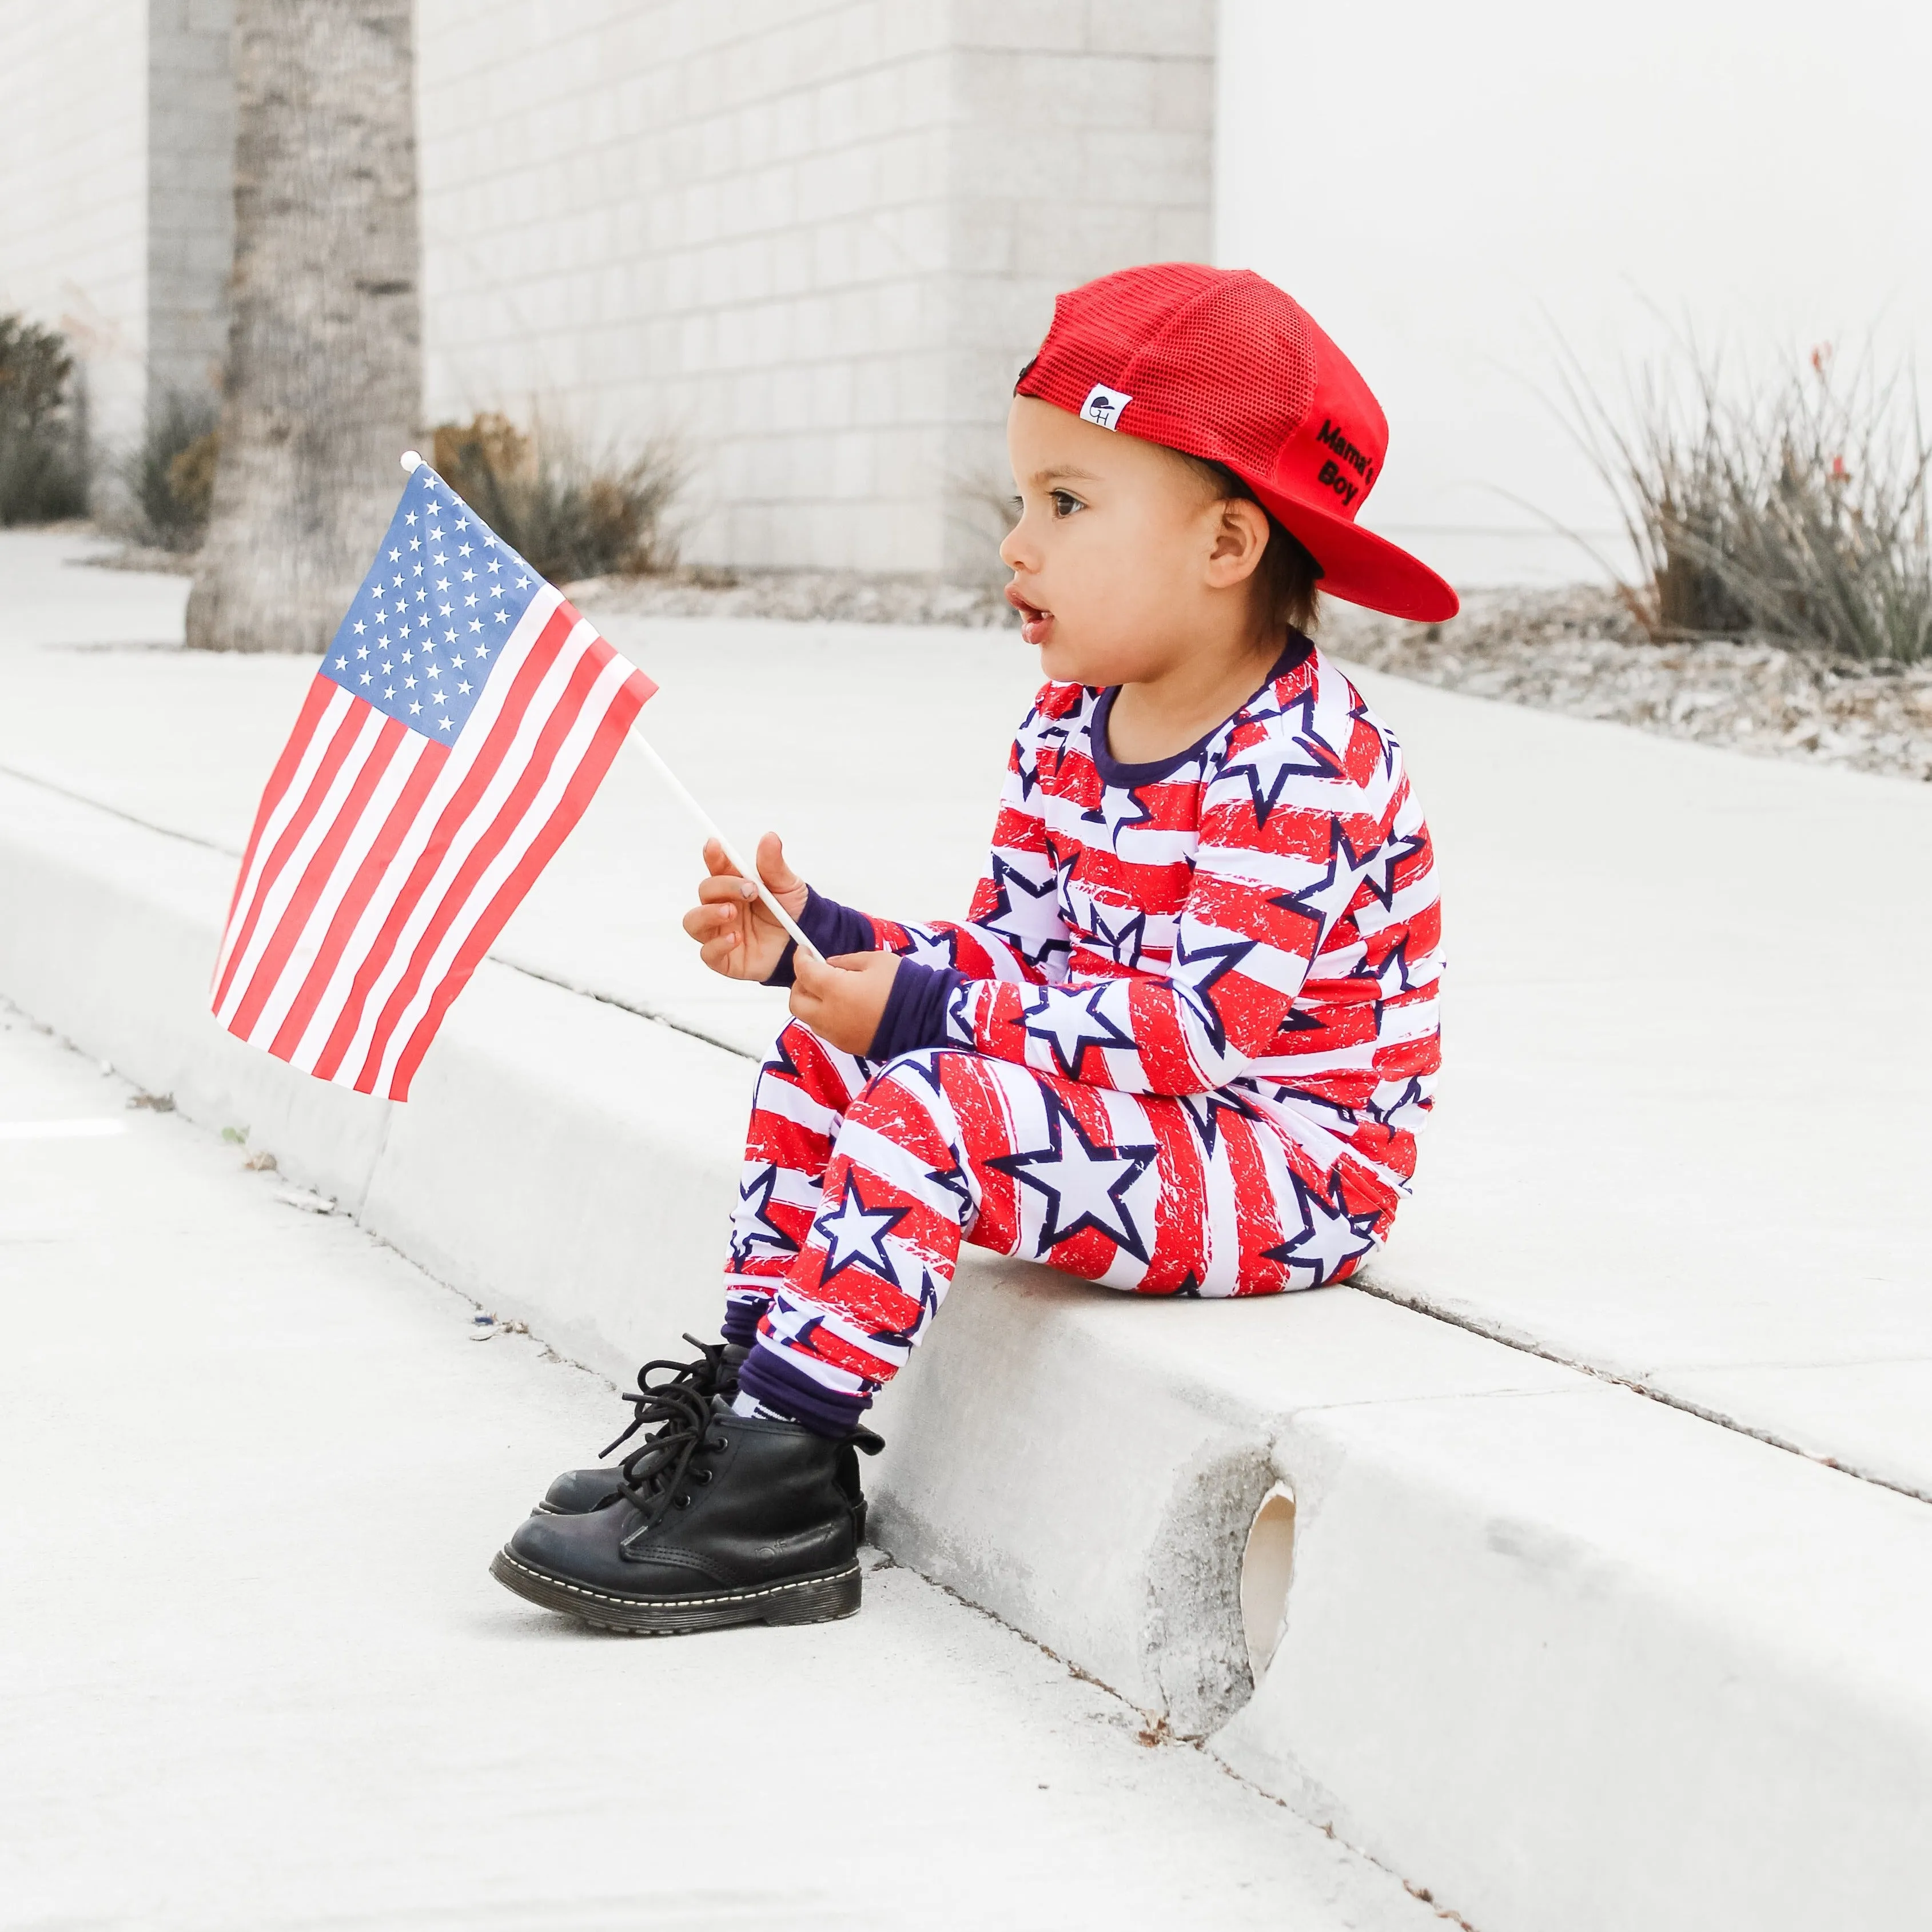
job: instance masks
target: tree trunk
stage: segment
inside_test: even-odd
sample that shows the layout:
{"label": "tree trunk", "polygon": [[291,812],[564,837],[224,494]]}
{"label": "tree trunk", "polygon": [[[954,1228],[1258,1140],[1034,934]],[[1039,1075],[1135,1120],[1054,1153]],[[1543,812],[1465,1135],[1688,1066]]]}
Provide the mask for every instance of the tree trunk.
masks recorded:
{"label": "tree trunk", "polygon": [[212,518],[187,615],[188,644],[208,649],[320,652],[354,596],[403,483],[398,457],[417,428],[421,406],[421,334],[411,0],[237,0],[234,42],[237,112],[232,316]]}

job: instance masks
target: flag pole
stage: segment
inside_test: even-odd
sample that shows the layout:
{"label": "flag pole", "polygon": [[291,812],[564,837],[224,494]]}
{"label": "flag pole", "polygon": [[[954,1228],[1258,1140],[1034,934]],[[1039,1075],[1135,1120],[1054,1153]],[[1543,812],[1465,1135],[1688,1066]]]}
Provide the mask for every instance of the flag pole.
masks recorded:
{"label": "flag pole", "polygon": [[[712,838],[715,838],[741,877],[754,884],[758,896],[796,944],[813,958],[822,960],[822,956],[770,891],[755,868],[747,862],[721,829],[634,725],[629,734],[649,758],[666,785]],[[402,453],[400,461],[404,471],[412,475],[425,460],[413,448]]]}
{"label": "flag pole", "polygon": [[754,866],[748,865],[718,825],[671,770],[647,739],[634,725],[628,734],[650,760],[668,788],[720,847],[741,877],[755,885],[758,896],[801,950],[814,959],[822,959],[822,955],[775,897]]}

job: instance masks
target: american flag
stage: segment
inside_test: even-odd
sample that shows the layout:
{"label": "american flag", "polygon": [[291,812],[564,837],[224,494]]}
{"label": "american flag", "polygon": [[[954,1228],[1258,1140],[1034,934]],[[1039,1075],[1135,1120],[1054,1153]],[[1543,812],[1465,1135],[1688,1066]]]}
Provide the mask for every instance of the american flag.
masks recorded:
{"label": "american flag", "polygon": [[212,1010],[230,1032],[321,1079],[403,1100],[448,1008],[586,806],[655,684],[613,648],[536,569],[496,537],[425,463],[414,470],[373,565],[328,651],[261,800],[238,878],[214,976]]}

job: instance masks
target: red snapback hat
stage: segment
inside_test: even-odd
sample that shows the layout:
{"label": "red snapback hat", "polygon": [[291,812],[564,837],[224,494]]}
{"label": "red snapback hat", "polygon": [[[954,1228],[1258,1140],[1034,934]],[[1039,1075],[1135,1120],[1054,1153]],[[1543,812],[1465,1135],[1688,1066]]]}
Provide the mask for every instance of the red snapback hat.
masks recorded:
{"label": "red snapback hat", "polygon": [[1382,470],[1388,435],[1384,415],[1359,373],[1296,302],[1257,274],[1186,262],[1132,268],[1090,281],[1058,297],[1047,337],[1015,388],[1090,422],[1226,466],[1249,484],[1264,507],[1310,550],[1322,570],[1321,588],[1330,595],[1402,618],[1433,622],[1455,615],[1460,601],[1449,584],[1416,559],[1354,520]]}

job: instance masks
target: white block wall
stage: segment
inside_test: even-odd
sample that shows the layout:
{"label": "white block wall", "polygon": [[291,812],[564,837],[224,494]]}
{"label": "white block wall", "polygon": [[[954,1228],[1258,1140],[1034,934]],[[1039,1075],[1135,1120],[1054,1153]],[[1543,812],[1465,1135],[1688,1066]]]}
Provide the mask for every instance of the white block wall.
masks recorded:
{"label": "white block wall", "polygon": [[988,570],[1005,468],[1000,428],[1012,380],[1044,328],[1057,289],[1132,262],[1208,254],[1214,13],[1211,0],[586,0],[562,10],[537,0],[421,0],[418,26],[429,412],[436,419],[495,407],[620,448],[662,432],[680,437],[694,460],[687,556],[717,562],[975,576]]}
{"label": "white block wall", "polygon": [[226,290],[232,255],[234,110],[230,52],[232,0],[149,0],[148,285],[148,290],[149,380],[154,388],[208,396],[217,388],[226,350]]}
{"label": "white block wall", "polygon": [[[1012,380],[1046,328],[1054,292],[1115,266],[1208,253],[1214,0],[419,0],[418,34],[429,422],[498,409],[525,422],[539,416],[617,452],[670,434],[691,457],[687,554],[699,560],[973,577],[990,573],[1006,481],[1002,426]],[[0,0],[0,303],[65,329],[85,362],[96,441],[115,451],[133,442],[150,393],[208,388],[224,347],[224,295],[232,236],[230,0]]]}
{"label": "white block wall", "polygon": [[0,308],[62,330],[82,368],[91,435],[110,458],[138,437],[151,388],[212,392],[225,346],[225,290],[231,253],[233,122],[229,50],[231,0],[0,0]]}
{"label": "white block wall", "polygon": [[147,340],[147,0],[0,0],[0,308],[64,330],[85,366],[91,429],[97,437],[123,438],[138,430],[145,400]]}

